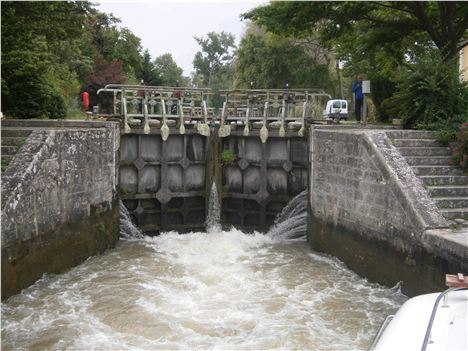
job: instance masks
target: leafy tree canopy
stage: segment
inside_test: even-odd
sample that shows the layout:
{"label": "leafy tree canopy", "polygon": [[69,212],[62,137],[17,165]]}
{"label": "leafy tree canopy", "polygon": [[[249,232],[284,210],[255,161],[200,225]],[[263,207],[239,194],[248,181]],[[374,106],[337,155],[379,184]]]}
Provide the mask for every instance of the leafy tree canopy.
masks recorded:
{"label": "leafy tree canopy", "polygon": [[162,80],[157,70],[156,69],[155,64],[152,62],[151,57],[148,50],[145,50],[144,54],[143,55],[142,65],[141,78],[143,82],[143,84],[153,86],[160,85]]}
{"label": "leafy tree canopy", "polygon": [[232,52],[235,47],[235,38],[233,34],[222,31],[221,33],[212,32],[208,33],[206,37],[195,37],[195,39],[202,49],[196,53],[193,61],[193,65],[197,74],[200,75],[205,86],[212,87],[214,80],[219,77],[231,62],[233,56]]}
{"label": "leafy tree canopy", "polygon": [[155,69],[160,77],[160,81],[162,85],[169,86],[184,86],[188,84],[188,78],[183,76],[183,69],[178,66],[170,53],[166,53],[156,58],[154,62]]}
{"label": "leafy tree canopy", "polygon": [[328,67],[328,62],[319,62],[317,57],[309,52],[303,43],[271,33],[266,33],[257,27],[254,31],[250,29],[242,39],[236,54],[235,64],[236,78],[235,83],[236,87],[249,88],[252,81],[255,88],[284,88],[288,83],[290,87],[301,88],[320,88],[330,92],[334,90],[331,76]]}
{"label": "leafy tree canopy", "polygon": [[449,60],[457,55],[460,49],[468,45],[468,2],[429,2],[409,1],[395,2],[391,1],[379,2],[355,2],[351,1],[335,2],[293,2],[275,1],[266,6],[258,7],[243,15],[244,18],[250,19],[261,25],[265,26],[269,31],[290,35],[301,35],[312,32],[318,32],[323,42],[329,44],[334,44],[338,38],[343,38],[355,29],[356,24],[361,24],[360,33],[368,33],[366,40],[368,46],[383,46],[404,47],[406,39],[418,37],[432,42],[442,53],[445,60]]}

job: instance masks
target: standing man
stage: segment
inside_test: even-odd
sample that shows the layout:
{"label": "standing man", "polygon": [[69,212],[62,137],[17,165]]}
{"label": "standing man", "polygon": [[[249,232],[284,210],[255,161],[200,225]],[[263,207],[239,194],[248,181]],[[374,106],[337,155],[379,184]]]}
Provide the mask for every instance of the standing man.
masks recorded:
{"label": "standing man", "polygon": [[362,83],[363,77],[360,73],[358,76],[357,74],[357,80],[353,83],[352,87],[352,91],[354,95],[355,101],[355,113],[357,122],[360,123],[362,115],[363,101]]}

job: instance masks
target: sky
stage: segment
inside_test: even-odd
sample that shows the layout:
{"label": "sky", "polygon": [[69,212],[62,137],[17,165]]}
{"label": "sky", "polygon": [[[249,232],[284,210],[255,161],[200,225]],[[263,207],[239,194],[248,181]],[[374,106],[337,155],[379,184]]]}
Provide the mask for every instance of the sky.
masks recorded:
{"label": "sky", "polygon": [[246,22],[240,20],[240,14],[267,2],[263,0],[255,1],[171,1],[156,1],[152,2],[146,1],[122,1],[118,2],[104,1],[99,2],[98,9],[103,12],[112,13],[121,20],[120,25],[129,29],[140,38],[143,49],[148,49],[153,59],[165,53],[171,53],[175,61],[184,71],[184,75],[189,76],[193,68],[192,62],[196,52],[200,49],[193,36],[204,36],[211,31],[219,32],[224,31],[235,34],[237,45],[244,31]]}

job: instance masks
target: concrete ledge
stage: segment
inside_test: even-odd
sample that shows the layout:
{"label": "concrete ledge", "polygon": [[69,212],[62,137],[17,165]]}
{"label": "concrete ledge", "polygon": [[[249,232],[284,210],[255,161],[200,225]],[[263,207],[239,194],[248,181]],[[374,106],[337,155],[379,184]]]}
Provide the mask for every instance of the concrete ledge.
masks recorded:
{"label": "concrete ledge", "polygon": [[422,245],[427,251],[448,261],[460,262],[460,266],[459,270],[450,273],[468,273],[468,231],[466,228],[463,230],[441,229],[433,229],[425,231],[422,236]]}

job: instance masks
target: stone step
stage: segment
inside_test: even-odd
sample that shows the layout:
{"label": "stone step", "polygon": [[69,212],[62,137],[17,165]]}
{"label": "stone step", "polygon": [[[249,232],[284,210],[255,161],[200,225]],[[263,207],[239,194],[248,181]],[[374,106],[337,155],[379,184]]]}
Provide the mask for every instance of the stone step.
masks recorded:
{"label": "stone step", "polygon": [[468,186],[427,186],[426,189],[431,197],[454,197],[458,196],[463,197],[468,197]]}
{"label": "stone step", "polygon": [[452,156],[434,156],[430,157],[426,156],[407,156],[405,158],[408,164],[412,166],[415,165],[423,165],[427,166],[436,165],[443,165],[447,166],[451,165],[452,160]]}
{"label": "stone step", "polygon": [[396,130],[394,131],[388,131],[387,134],[390,138],[395,139],[435,139],[435,133],[431,131],[413,130]]}
{"label": "stone step", "polygon": [[394,146],[399,147],[434,147],[441,146],[440,142],[434,139],[395,139],[391,141],[393,142]]}
{"label": "stone step", "polygon": [[2,138],[7,137],[27,137],[33,131],[29,130],[20,129],[12,128],[2,128],[1,132],[1,136]]}
{"label": "stone step", "polygon": [[450,148],[446,147],[400,147],[402,148],[398,148],[398,149],[403,156],[451,156],[451,152]]}
{"label": "stone step", "polygon": [[428,186],[447,185],[455,185],[468,186],[468,176],[446,176],[440,175],[442,176],[421,176],[419,177],[423,183],[423,184]]}
{"label": "stone step", "polygon": [[16,146],[7,146],[1,145],[1,155],[15,155],[17,152],[19,148]]}
{"label": "stone step", "polygon": [[453,208],[451,209],[460,208],[467,208],[468,210],[468,197],[435,197],[433,199],[436,204],[438,208],[442,209]]}
{"label": "stone step", "polygon": [[442,209],[440,210],[444,217],[448,219],[454,219],[459,218],[468,219],[468,208],[453,208],[451,209]]}
{"label": "stone step", "polygon": [[429,175],[464,175],[463,171],[460,168],[456,166],[442,166],[434,165],[432,166],[412,166],[412,168],[415,174],[420,176]]}

